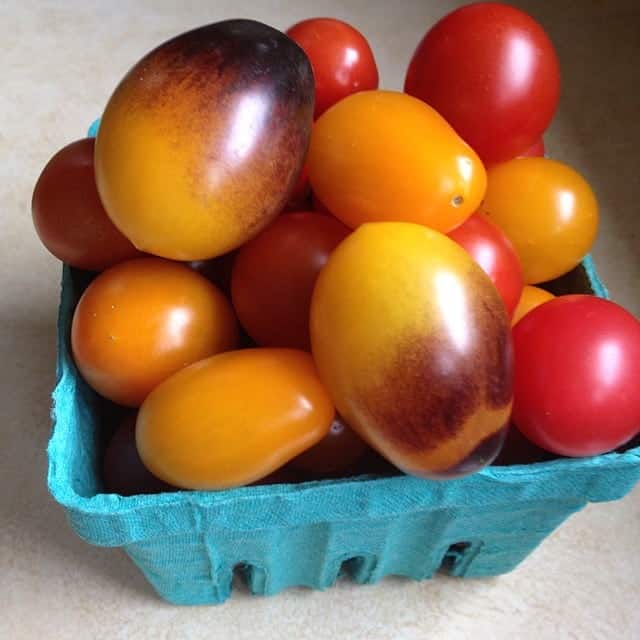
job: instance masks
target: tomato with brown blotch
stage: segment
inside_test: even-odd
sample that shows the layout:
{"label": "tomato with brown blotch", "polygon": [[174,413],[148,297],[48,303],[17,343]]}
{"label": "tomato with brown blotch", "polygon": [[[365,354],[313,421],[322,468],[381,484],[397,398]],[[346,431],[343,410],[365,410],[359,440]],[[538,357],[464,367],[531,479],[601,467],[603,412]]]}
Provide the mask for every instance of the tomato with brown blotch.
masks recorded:
{"label": "tomato with brown blotch", "polygon": [[548,301],[554,299],[554,295],[546,290],[530,285],[525,285],[522,290],[522,293],[512,317],[512,326],[515,326],[524,316],[535,308]]}
{"label": "tomato with brown blotch", "polygon": [[71,344],[75,363],[86,382],[100,394],[118,404],[138,407],[151,390],[176,371],[198,360],[235,347],[238,339],[237,323],[230,303],[213,284],[184,265],[157,258],[142,258],[122,263],[102,273],[90,284],[81,297],[73,316],[71,335]]}
{"label": "tomato with brown blotch", "polygon": [[263,232],[240,249],[234,263],[231,287],[233,304],[241,324],[255,341],[262,346],[297,348],[305,350],[310,350],[309,331],[309,308],[314,287],[318,274],[337,245],[350,233],[350,229],[334,218],[310,212],[298,212],[281,215]]}
{"label": "tomato with brown blotch", "polygon": [[504,233],[484,216],[477,213],[471,216],[457,228],[447,235],[465,249],[487,274],[495,285],[505,305],[508,315],[512,315],[519,301],[523,287],[523,275],[519,259],[511,243]]}
{"label": "tomato with brown blotch", "polygon": [[491,462],[501,447],[511,410],[512,384],[511,331],[503,303],[489,278],[465,251],[448,237],[422,226],[408,223],[375,223],[361,226],[336,248],[318,278],[312,301],[310,320],[312,348],[321,379],[325,382],[340,414],[361,437],[403,471],[420,476],[443,478],[469,473]]}
{"label": "tomato with brown blotch", "polygon": [[557,278],[574,268],[590,250],[595,240],[599,221],[598,203],[590,186],[582,176],[569,166],[551,159],[530,157],[514,159],[489,168],[487,175],[487,189],[480,211],[502,230],[512,243],[520,258],[525,283],[534,284]]}
{"label": "tomato with brown blotch", "polygon": [[100,200],[96,186],[94,170],[94,139],[86,138],[67,145],[52,157],[43,170],[35,186],[32,201],[32,211],[34,226],[42,243],[55,257],[72,266],[91,271],[100,271],[122,261],[143,255],[133,245],[114,225],[108,216]]}
{"label": "tomato with brown blotch", "polygon": [[317,477],[326,477],[338,474],[347,475],[355,475],[357,468],[357,464],[369,449],[368,445],[352,430],[348,427],[340,417],[336,416],[327,435],[318,443],[292,460],[288,466],[296,470],[310,474]]}
{"label": "tomato with brown blotch", "polygon": [[268,475],[322,439],[330,428],[335,411],[330,398],[319,379],[311,356],[305,352],[288,349],[249,349],[221,354],[189,366],[168,379],[151,393],[142,406],[138,415],[136,437],[138,450],[145,465],[158,477],[176,486],[191,489],[215,490],[250,484]]}
{"label": "tomato with brown blotch", "polygon": [[106,210],[117,227],[140,249],[167,258],[185,261],[213,258],[235,249],[264,228],[283,208],[302,168],[313,119],[314,79],[306,54],[282,32],[252,20],[227,20],[186,32],[162,44],[139,61],[121,81],[106,106],[96,141],[96,183]]}
{"label": "tomato with brown blotch", "polygon": [[366,222],[387,221],[402,221],[422,224],[446,233],[460,224],[476,210],[482,200],[486,186],[486,176],[484,167],[476,154],[438,113],[420,100],[399,92],[377,90],[361,92],[345,98],[322,115],[314,125],[308,157],[309,175],[313,192],[339,220],[353,228]]}
{"label": "tomato with brown blotch", "polygon": [[106,492],[126,496],[176,491],[176,488],[155,477],[144,465],[140,459],[136,446],[135,435],[136,413],[131,413],[118,425],[105,450],[103,458],[103,476]]}

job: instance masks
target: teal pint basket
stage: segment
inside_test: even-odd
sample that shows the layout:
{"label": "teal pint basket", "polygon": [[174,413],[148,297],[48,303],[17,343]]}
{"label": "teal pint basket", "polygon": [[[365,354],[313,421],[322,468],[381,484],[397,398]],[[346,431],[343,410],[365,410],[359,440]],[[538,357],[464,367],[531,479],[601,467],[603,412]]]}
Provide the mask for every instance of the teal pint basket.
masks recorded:
{"label": "teal pint basket", "polygon": [[[640,447],[590,458],[556,460],[534,464],[487,468],[467,478],[442,482],[423,480],[403,475],[391,477],[364,476],[335,480],[247,487],[217,492],[180,492],[128,497],[103,493],[100,472],[104,435],[101,422],[105,404],[80,378],[69,352],[69,335],[73,308],[90,277],[64,266],[58,328],[57,384],[53,393],[53,431],[48,447],[48,489],[63,507],[76,534],[93,545],[123,547],[161,597],[175,604],[221,603],[230,596],[233,574],[238,567],[253,594],[271,595],[293,585],[325,590],[344,572],[358,583],[371,583],[392,574],[419,580],[432,577],[439,569],[460,577],[494,576],[511,571],[564,520],[590,502],[616,500],[627,494],[640,478]],[[589,256],[577,269],[549,286],[557,292],[583,292],[608,297]]]}

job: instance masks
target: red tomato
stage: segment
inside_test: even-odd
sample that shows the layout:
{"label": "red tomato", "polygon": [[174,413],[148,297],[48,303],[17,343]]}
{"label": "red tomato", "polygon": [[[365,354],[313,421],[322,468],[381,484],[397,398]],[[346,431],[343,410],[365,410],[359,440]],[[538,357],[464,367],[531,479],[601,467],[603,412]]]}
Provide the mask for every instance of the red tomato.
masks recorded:
{"label": "red tomato", "polygon": [[513,421],[526,437],[542,448],[565,456],[586,456],[598,454],[614,449],[632,438],[640,428],[640,394],[637,389],[640,378],[640,323],[629,313],[615,303],[590,295],[570,295],[556,298],[534,309],[519,321],[513,330],[515,366]]}
{"label": "red tomato", "polygon": [[310,350],[309,325],[309,309],[316,278],[333,250],[351,231],[334,218],[309,212],[283,214],[263,232],[240,249],[235,260],[232,276],[232,301],[240,321],[252,338],[261,346],[286,347]]}
{"label": "red tomato", "polygon": [[100,271],[119,262],[142,255],[110,220],[99,198],[94,175],[94,138],[86,138],[70,144],[62,149],[51,158],[40,175],[33,194],[32,211],[35,228],[42,242],[49,251],[60,260],[81,269]]}
{"label": "red tomato", "polygon": [[287,30],[286,34],[291,38],[305,51],[312,65],[316,86],[315,118],[317,119],[324,111],[343,98],[353,93],[378,88],[378,71],[372,50],[364,36],[352,26],[339,20],[328,18],[313,18],[298,23]]}
{"label": "red tomato", "polygon": [[447,15],[428,31],[416,50],[409,66],[405,82],[405,91],[425,101],[437,110],[475,150],[487,164],[511,159],[527,151],[538,139],[549,125],[557,106],[560,86],[559,65],[553,45],[540,25],[523,11],[504,4],[487,2],[464,6]]}
{"label": "red tomato", "polygon": [[527,150],[523,153],[520,154],[520,157],[545,157],[545,146],[543,138],[541,137]]}
{"label": "red tomato", "polygon": [[498,290],[510,317],[513,313],[521,296],[523,286],[523,274],[519,259],[511,243],[503,232],[483,215],[476,213],[447,235],[465,249],[489,276]]}

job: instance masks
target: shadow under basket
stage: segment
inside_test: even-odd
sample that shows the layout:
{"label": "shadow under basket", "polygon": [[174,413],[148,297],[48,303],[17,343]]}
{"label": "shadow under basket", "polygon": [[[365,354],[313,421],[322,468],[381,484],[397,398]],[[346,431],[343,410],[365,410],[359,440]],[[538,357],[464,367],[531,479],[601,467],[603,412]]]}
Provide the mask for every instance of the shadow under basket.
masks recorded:
{"label": "shadow under basket", "polygon": [[[290,586],[302,585],[317,589],[329,588],[343,572],[359,583],[372,583],[391,573],[419,580],[432,577],[439,569],[460,577],[493,576],[511,571],[567,517],[591,502],[615,500],[629,492],[640,476],[640,448],[583,459],[560,459],[542,463],[487,468],[469,477],[443,482],[423,480],[407,476],[383,477],[367,476],[292,484],[255,486],[217,492],[180,492],[128,497],[102,493],[100,470],[104,436],[101,430],[102,400],[81,380],[70,355],[69,336],[72,313],[79,296],[89,280],[89,275],[64,267],[58,330],[57,384],[53,396],[53,430],[48,449],[48,484],[51,494],[62,505],[75,532],[90,544],[124,548],[162,598],[177,604],[221,603],[229,597],[234,572],[240,573],[254,594],[274,594]],[[582,292],[607,296],[589,257],[571,273],[547,287],[557,293]]]}

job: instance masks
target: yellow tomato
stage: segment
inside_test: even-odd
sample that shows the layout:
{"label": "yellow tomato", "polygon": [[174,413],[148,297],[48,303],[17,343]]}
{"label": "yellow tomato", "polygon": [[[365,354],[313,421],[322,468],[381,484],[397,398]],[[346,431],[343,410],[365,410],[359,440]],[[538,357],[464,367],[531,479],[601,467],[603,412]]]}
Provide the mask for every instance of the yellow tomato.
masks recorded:
{"label": "yellow tomato", "polygon": [[357,93],[339,102],[321,116],[314,125],[308,159],[309,175],[314,193],[334,215],[353,228],[365,222],[398,220],[426,225],[445,233],[457,226],[476,210],[482,199],[486,185],[485,168],[475,153],[437,112],[422,101],[402,93],[377,90]]}
{"label": "yellow tomato", "polygon": [[549,292],[541,288],[529,285],[527,285],[523,288],[522,293],[513,315],[512,320],[512,327],[525,315],[538,306],[549,300],[553,299],[555,296]]}
{"label": "yellow tomato", "polygon": [[589,251],[596,237],[599,216],[597,201],[589,185],[580,174],[565,164],[549,159],[536,157],[515,159],[492,167],[488,170],[488,184],[481,211],[503,230],[511,241],[520,258],[526,283],[533,284],[553,279],[573,269]]}
{"label": "yellow tomato", "polygon": [[221,354],[187,367],[167,380],[149,395],[140,410],[137,421],[137,447],[142,461],[155,476],[175,486],[191,489],[222,489],[252,483],[269,474],[322,439],[328,432],[334,418],[334,407],[319,379],[311,356],[303,351],[284,349],[251,349]]}
{"label": "yellow tomato", "polygon": [[398,467],[415,475],[441,477],[467,473],[489,463],[500,449],[511,407],[511,359],[509,322],[499,294],[485,273],[462,248],[445,236],[423,226],[406,223],[376,223],[363,225],[336,248],[320,275],[313,295],[310,320],[313,353],[320,375],[345,421],[364,439]]}

